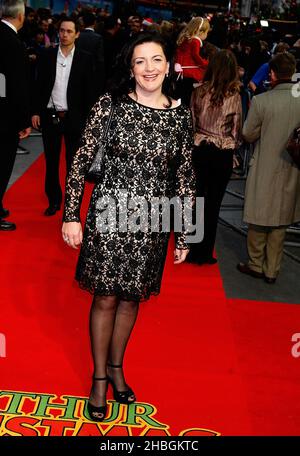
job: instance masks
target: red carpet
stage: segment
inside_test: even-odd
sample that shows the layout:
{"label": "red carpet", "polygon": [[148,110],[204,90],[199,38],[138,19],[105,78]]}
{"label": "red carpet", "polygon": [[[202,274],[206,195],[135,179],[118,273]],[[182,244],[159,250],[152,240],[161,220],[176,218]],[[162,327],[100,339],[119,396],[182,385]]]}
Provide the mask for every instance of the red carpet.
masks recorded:
{"label": "red carpet", "polygon": [[9,190],[5,202],[12,212],[11,220],[16,221],[18,228],[14,233],[0,233],[1,253],[1,309],[0,332],[6,339],[6,354],[2,343],[0,363],[0,435],[273,435],[298,435],[300,427],[300,358],[294,358],[291,353],[293,334],[299,332],[300,306],[253,301],[227,300],[224,293],[218,266],[198,267],[186,264],[174,266],[172,262],[172,245],[170,248],[160,296],[142,304],[138,320],[128,350],[126,361],[126,377],[136,393],[139,402],[129,407],[119,406],[113,399],[109,389],[110,414],[104,423],[97,425],[84,416],[84,401],[89,393],[92,369],[88,332],[88,319],[91,296],[79,289],[73,278],[77,253],[66,247],[60,238],[61,215],[48,218],[42,215],[46,202],[43,192],[44,163],[41,157]]}

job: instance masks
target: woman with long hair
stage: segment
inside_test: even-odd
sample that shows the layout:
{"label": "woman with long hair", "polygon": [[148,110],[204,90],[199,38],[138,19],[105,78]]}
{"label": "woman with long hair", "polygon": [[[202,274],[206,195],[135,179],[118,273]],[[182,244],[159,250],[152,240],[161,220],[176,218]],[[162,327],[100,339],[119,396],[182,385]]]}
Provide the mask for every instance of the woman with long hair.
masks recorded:
{"label": "woman with long hair", "polygon": [[213,264],[217,261],[213,256],[213,252],[216,235],[218,219],[221,203],[235,163],[234,152],[240,141],[242,121],[242,109],[240,93],[240,84],[236,58],[230,50],[221,50],[214,55],[209,63],[203,82],[193,93],[191,103],[194,126],[194,142],[193,161],[196,173],[197,191],[197,196],[204,197],[204,237],[201,243],[191,245],[188,261],[200,264],[206,263]]}
{"label": "woman with long hair", "polygon": [[203,78],[208,64],[207,60],[201,57],[200,53],[203,46],[203,42],[207,37],[210,27],[208,19],[200,17],[193,17],[181,32],[177,40],[177,47],[175,60],[176,64],[175,68],[179,73],[181,78],[178,82],[178,93],[183,103],[189,105],[191,96],[195,83],[199,83]]}
{"label": "woman with long hair", "polygon": [[[189,196],[194,197],[195,186],[192,164],[193,132],[190,111],[171,97],[170,88],[172,77],[172,67],[168,50],[162,38],[158,35],[147,33],[136,36],[122,52],[110,93],[101,96],[91,111],[82,139],[82,144],[75,157],[67,180],[64,219],[62,231],[64,241],[75,249],[82,243],[76,274],[76,278],[81,287],[91,292],[93,296],[90,317],[90,332],[94,369],[93,380],[87,408],[92,421],[103,421],[107,413],[106,394],[108,383],[112,385],[115,400],[123,404],[129,404],[135,401],[136,396],[125,380],[123,362],[126,348],[138,314],[139,302],[159,293],[166,255],[169,236],[167,231],[152,229],[152,205],[157,199]],[[110,115],[112,116],[106,140],[106,150],[102,165],[102,179],[95,185],[90,204],[84,234],[80,222],[80,205],[84,188],[84,181],[94,157],[101,137]],[[188,252],[185,229],[176,234],[174,264],[184,262]],[[103,205],[108,202],[114,206],[106,208],[112,216],[102,231],[100,222],[103,216]],[[150,206],[151,211],[146,214],[141,210]],[[140,206],[141,198],[145,205]],[[131,230],[130,221],[134,222]]]}

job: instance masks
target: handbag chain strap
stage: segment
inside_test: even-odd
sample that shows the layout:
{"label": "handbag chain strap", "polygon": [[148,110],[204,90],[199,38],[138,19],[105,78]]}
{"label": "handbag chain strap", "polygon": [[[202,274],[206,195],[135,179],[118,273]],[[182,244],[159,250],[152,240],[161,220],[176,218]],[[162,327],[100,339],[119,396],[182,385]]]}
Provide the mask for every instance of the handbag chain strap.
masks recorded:
{"label": "handbag chain strap", "polygon": [[108,133],[111,123],[113,115],[114,110],[114,106],[112,102],[109,114],[103,134],[101,140],[104,144],[106,142]]}

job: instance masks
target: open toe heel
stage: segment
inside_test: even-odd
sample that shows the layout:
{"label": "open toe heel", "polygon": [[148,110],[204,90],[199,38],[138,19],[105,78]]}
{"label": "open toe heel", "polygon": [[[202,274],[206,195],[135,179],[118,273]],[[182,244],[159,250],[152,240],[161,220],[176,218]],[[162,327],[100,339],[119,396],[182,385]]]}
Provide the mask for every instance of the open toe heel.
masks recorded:
{"label": "open toe heel", "polygon": [[[96,406],[92,405],[88,400],[87,407],[87,408],[90,418],[94,421],[99,422],[103,421],[106,415],[107,409],[107,405],[101,406]],[[108,377],[99,378],[95,377],[93,377],[93,381],[109,381]],[[107,386],[106,384],[106,388],[107,390]]]}
{"label": "open toe heel", "polygon": [[[114,399],[118,402],[122,404],[129,404],[135,402],[136,398],[134,393],[132,389],[127,385],[126,384],[127,388],[125,391],[118,391],[115,384],[114,380],[110,377],[108,375],[108,381],[111,385],[113,389],[113,393]],[[109,363],[106,365],[112,368],[122,368],[122,365],[114,365]]]}

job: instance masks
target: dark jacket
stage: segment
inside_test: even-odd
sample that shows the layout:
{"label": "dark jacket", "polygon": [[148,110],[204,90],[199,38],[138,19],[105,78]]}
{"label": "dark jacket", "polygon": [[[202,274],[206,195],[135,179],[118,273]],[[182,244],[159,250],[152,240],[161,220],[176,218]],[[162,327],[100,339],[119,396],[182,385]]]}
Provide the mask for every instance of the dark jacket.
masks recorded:
{"label": "dark jacket", "polygon": [[[68,84],[67,91],[68,117],[72,125],[74,131],[82,130],[86,119],[89,112],[96,99],[92,58],[90,54],[75,48]],[[54,86],[56,74],[56,65],[58,49],[51,48],[46,50],[40,57],[37,69],[37,76],[33,100],[32,115],[40,115],[42,121]]]}
{"label": "dark jacket", "polygon": [[93,57],[94,68],[96,79],[96,85],[97,95],[103,94],[104,88],[105,74],[104,57],[103,40],[101,36],[95,32],[91,30],[81,30],[79,37],[76,41],[75,44],[78,49],[83,50],[90,53]]}
{"label": "dark jacket", "polygon": [[4,131],[11,130],[18,132],[30,126],[31,125],[29,103],[29,63],[24,46],[15,32],[8,26],[0,21],[0,89],[0,115],[1,121],[0,129]]}

